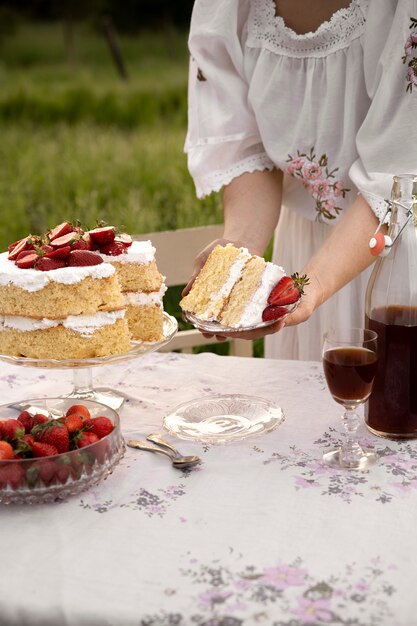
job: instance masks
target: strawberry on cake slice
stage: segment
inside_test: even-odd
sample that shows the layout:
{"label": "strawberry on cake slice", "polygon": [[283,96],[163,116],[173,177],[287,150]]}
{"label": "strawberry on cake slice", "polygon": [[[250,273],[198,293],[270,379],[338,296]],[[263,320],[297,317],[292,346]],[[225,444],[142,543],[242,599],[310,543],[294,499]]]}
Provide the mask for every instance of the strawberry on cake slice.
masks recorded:
{"label": "strawberry on cake slice", "polygon": [[282,267],[266,261],[261,257],[250,254],[246,248],[238,248],[230,244],[224,246],[215,246],[189,292],[180,302],[182,310],[195,316],[198,320],[218,322],[220,326],[237,329],[254,327],[260,324],[282,318],[290,312],[303,293],[303,287],[308,281],[307,277],[288,276]]}

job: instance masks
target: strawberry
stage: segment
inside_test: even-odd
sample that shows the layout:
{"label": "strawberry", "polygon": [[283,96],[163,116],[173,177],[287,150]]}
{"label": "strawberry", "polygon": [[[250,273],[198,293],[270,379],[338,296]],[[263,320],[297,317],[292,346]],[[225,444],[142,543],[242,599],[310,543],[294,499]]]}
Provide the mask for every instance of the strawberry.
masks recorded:
{"label": "strawberry", "polygon": [[28,473],[31,472],[31,481],[36,482],[38,477],[45,485],[49,485],[55,477],[56,469],[56,464],[55,460],[46,458],[40,458],[30,469]]}
{"label": "strawberry", "polygon": [[63,247],[66,246],[70,245],[79,238],[78,234],[74,232],[70,232],[66,234],[51,241],[51,245],[55,248]]}
{"label": "strawberry", "polygon": [[64,418],[63,422],[67,429],[70,434],[82,429],[84,425],[82,418],[79,413],[72,413]]}
{"label": "strawberry", "polygon": [[58,458],[55,465],[56,471],[56,476],[59,482],[65,484],[70,476],[74,477],[76,476],[76,472],[72,466],[71,467],[71,462],[68,457]]}
{"label": "strawberry", "polygon": [[130,247],[132,244],[132,237],[126,233],[121,233],[115,236],[115,242],[122,243],[127,247]]}
{"label": "strawberry", "polygon": [[23,478],[25,473],[23,468],[20,463],[16,462],[10,464],[6,462],[0,466],[0,488],[5,487],[9,484],[14,490],[18,487],[21,482]]}
{"label": "strawberry", "polygon": [[22,258],[16,260],[16,265],[21,269],[28,269],[33,267],[40,257],[39,256],[36,252],[31,252],[30,254],[26,255]]}
{"label": "strawberry", "polygon": [[91,418],[85,421],[84,425],[87,431],[95,433],[99,439],[100,439],[111,433],[113,429],[113,425],[110,419],[104,416],[99,416],[97,417]]}
{"label": "strawberry", "polygon": [[71,251],[71,246],[62,246],[64,247],[56,248],[51,247],[50,246],[51,250],[47,251],[45,255],[45,257],[53,259],[64,260],[66,259]]}
{"label": "strawberry", "polygon": [[48,233],[49,239],[51,241],[52,241],[63,236],[72,232],[72,227],[70,223],[66,222],[60,224],[55,227]]}
{"label": "strawberry", "polygon": [[78,413],[76,414],[80,415],[83,420],[89,419],[91,416],[90,412],[86,406],[82,404],[74,404],[76,405],[73,405],[67,410],[66,415],[68,416],[73,413]]}
{"label": "strawberry", "polygon": [[51,246],[47,244],[43,244],[40,249],[41,250],[43,254],[47,255],[49,253],[54,251],[54,248]]}
{"label": "strawberry", "polygon": [[88,231],[88,233],[95,243],[97,243],[100,247],[109,244],[114,241],[115,237],[115,228],[111,226],[105,226]]}
{"label": "strawberry", "polygon": [[14,452],[13,448],[10,443],[9,443],[5,441],[0,441],[0,460],[9,460],[14,459]]}
{"label": "strawberry", "polygon": [[72,250],[90,250],[91,248],[91,244],[83,238],[76,240],[72,245]]}
{"label": "strawberry", "polygon": [[3,439],[5,439],[9,441],[13,441],[18,439],[24,435],[25,431],[24,427],[22,423],[16,419],[10,419],[6,420],[2,420],[1,425],[1,430]]}
{"label": "strawberry", "polygon": [[65,267],[66,263],[62,260],[57,259],[48,257],[49,256],[44,256],[37,261],[35,268],[40,271],[49,271],[59,269]]}
{"label": "strawberry", "polygon": [[37,425],[46,423],[49,419],[46,415],[39,413],[37,414],[35,414],[32,419],[32,428]]}
{"label": "strawberry", "polygon": [[31,255],[34,253],[33,249],[26,249],[28,250],[23,250],[23,251],[19,253],[16,259],[16,262],[19,261],[29,255]]}
{"label": "strawberry", "polygon": [[32,451],[34,457],[39,457],[54,456],[58,454],[57,448],[53,445],[45,443],[35,441],[32,445]]}
{"label": "strawberry", "polygon": [[10,252],[23,240],[19,240],[13,243],[8,246],[8,251]]}
{"label": "strawberry", "polygon": [[29,242],[29,237],[26,237],[15,244],[13,248],[9,253],[8,258],[10,260],[16,260],[19,253],[27,249],[31,248],[31,246]]}
{"label": "strawberry", "polygon": [[262,320],[265,322],[280,319],[288,313],[288,309],[285,307],[274,305],[268,305],[264,310],[262,314]]}
{"label": "strawberry", "polygon": [[284,276],[273,289],[270,294],[268,300],[268,304],[280,306],[292,304],[296,302],[302,295],[304,286],[309,282],[306,275],[300,276],[296,273],[291,276]]}
{"label": "strawberry", "polygon": [[33,418],[31,414],[27,411],[24,411],[18,415],[18,420],[23,426],[25,430],[25,433],[30,433],[31,430],[33,426]]}
{"label": "strawberry", "polygon": [[35,442],[35,440],[32,434],[29,433],[22,436],[22,437],[20,440],[20,442],[22,442],[26,444],[31,447]]}
{"label": "strawberry", "polygon": [[70,252],[67,261],[67,266],[92,266],[97,265],[103,263],[103,259],[99,255],[94,252],[87,250],[74,250]]}
{"label": "strawberry", "polygon": [[125,253],[128,246],[126,244],[119,242],[113,241],[113,242],[107,245],[100,247],[100,252],[107,255],[112,256],[118,256],[121,254]]}
{"label": "strawberry", "polygon": [[35,438],[35,441],[49,444],[55,447],[59,453],[66,452],[69,450],[69,436],[68,431],[63,423],[58,420],[51,419],[43,424],[36,425],[31,431]]}
{"label": "strawberry", "polygon": [[76,438],[76,442],[77,448],[83,448],[99,441],[98,437],[95,433],[91,432],[85,432],[83,431],[79,433],[79,434]]}

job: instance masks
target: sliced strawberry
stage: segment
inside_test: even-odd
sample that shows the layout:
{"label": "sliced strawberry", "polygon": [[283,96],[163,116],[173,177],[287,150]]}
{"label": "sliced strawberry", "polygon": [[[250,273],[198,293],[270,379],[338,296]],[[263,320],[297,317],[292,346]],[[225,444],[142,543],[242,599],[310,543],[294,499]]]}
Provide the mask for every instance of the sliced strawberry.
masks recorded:
{"label": "sliced strawberry", "polygon": [[304,286],[309,282],[306,275],[300,276],[296,273],[291,276],[284,276],[273,289],[270,294],[268,300],[268,304],[281,306],[296,303],[302,294]]}
{"label": "sliced strawberry", "polygon": [[51,241],[51,245],[55,248],[59,248],[62,247],[67,246],[74,242],[79,238],[78,234],[74,232],[69,232],[71,233],[66,234]]}
{"label": "sliced strawberry", "polygon": [[19,253],[16,259],[16,263],[27,256],[30,255],[34,254],[34,251],[31,249],[27,249],[29,250],[25,250]]}
{"label": "sliced strawberry", "polygon": [[43,244],[41,247],[42,252],[46,255],[47,254],[54,251],[54,248],[51,246],[47,244]]}
{"label": "sliced strawberry", "polygon": [[49,271],[59,269],[65,267],[66,265],[65,261],[44,256],[38,260],[34,268],[41,271]]}
{"label": "sliced strawberry", "polygon": [[109,244],[114,241],[115,237],[115,228],[111,226],[107,226],[98,228],[88,231],[88,233],[93,240],[101,247],[101,246]]}
{"label": "sliced strawberry", "polygon": [[38,254],[34,252],[31,252],[33,253],[27,255],[20,259],[16,260],[16,265],[21,269],[28,269],[34,267],[35,264],[38,260],[40,258]]}
{"label": "sliced strawberry", "polygon": [[31,245],[28,240],[29,240],[28,236],[17,243],[9,254],[8,257],[9,260],[16,260],[20,252],[21,252],[28,249],[32,249]]}
{"label": "sliced strawberry", "polygon": [[54,445],[46,443],[40,442],[35,441],[32,445],[32,451],[34,457],[39,457],[54,456],[58,454],[58,450]]}
{"label": "sliced strawberry", "polygon": [[[8,246],[8,251],[10,252],[24,239],[22,239],[13,243]],[[25,241],[28,238],[24,238]]]}
{"label": "sliced strawberry", "polygon": [[100,252],[107,255],[112,256],[118,256],[126,252],[128,246],[126,244],[119,242],[113,241],[113,242],[105,246],[100,247]]}
{"label": "sliced strawberry", "polygon": [[103,263],[103,259],[97,253],[87,250],[72,250],[69,255],[67,261],[67,266],[92,266],[97,265]]}
{"label": "sliced strawberry", "polygon": [[87,241],[82,238],[77,240],[71,245],[72,250],[90,250],[90,245]]}
{"label": "sliced strawberry", "polygon": [[72,227],[70,223],[66,222],[60,224],[48,232],[49,240],[52,241],[65,235],[72,232]]}
{"label": "sliced strawberry", "polygon": [[71,251],[71,246],[62,246],[64,247],[56,248],[50,247],[50,251],[48,251],[45,255],[45,257],[58,260],[65,260],[68,256]]}
{"label": "sliced strawberry", "polygon": [[268,305],[264,310],[262,314],[262,319],[264,322],[268,321],[277,320],[285,316],[288,312],[287,308],[285,307],[274,305]]}
{"label": "sliced strawberry", "polygon": [[119,233],[121,234],[116,235],[115,240],[116,242],[123,243],[126,247],[130,247],[132,244],[132,238],[129,234],[125,233]]}

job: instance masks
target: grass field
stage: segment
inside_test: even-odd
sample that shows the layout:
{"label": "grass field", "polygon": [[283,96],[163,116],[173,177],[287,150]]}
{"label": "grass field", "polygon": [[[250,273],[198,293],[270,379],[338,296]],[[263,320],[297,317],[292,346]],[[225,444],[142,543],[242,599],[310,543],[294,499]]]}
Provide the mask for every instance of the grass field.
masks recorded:
{"label": "grass field", "polygon": [[[186,133],[188,52],[185,33],[170,31],[119,38],[130,80],[124,81],[118,76],[103,37],[85,24],[76,26],[74,55],[69,61],[60,24],[22,24],[15,35],[3,41],[0,52],[0,248],[30,232],[42,232],[64,219],[77,218],[89,225],[99,220],[124,225],[130,233],[139,233],[222,222],[221,202],[217,193],[201,201],[196,199],[193,181],[188,173],[183,147]],[[167,310],[179,317],[179,291],[170,290],[166,302]],[[256,349],[258,355],[262,354],[262,343],[258,342]],[[224,353],[226,346],[219,346],[216,351]]]}

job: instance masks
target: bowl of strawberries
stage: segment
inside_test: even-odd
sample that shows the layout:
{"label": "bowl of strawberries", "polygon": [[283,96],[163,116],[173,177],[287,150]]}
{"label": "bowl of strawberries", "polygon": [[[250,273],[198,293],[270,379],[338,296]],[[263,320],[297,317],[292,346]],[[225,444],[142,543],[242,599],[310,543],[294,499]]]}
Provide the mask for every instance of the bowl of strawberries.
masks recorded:
{"label": "bowl of strawberries", "polygon": [[112,408],[88,399],[78,403],[72,398],[37,398],[0,406],[0,504],[34,504],[65,499],[82,491],[97,483],[110,473],[125,453],[125,445],[121,434],[119,416]]}

